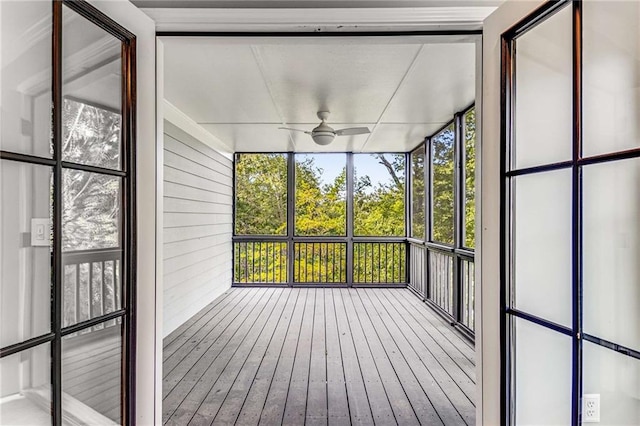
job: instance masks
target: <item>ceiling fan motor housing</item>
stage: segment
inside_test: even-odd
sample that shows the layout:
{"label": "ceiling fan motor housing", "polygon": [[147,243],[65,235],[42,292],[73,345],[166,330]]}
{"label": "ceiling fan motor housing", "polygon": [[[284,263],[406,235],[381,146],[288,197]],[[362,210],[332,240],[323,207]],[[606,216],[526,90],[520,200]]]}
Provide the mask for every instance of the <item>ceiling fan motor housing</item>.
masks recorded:
{"label": "ceiling fan motor housing", "polygon": [[324,131],[322,130],[318,131],[314,129],[311,136],[315,143],[319,145],[327,145],[331,143],[334,139],[336,135],[333,131]]}
{"label": "ceiling fan motor housing", "polygon": [[317,127],[313,129],[311,134],[313,141],[319,145],[327,145],[331,143],[334,139],[336,135],[334,129],[329,126],[323,121]]}

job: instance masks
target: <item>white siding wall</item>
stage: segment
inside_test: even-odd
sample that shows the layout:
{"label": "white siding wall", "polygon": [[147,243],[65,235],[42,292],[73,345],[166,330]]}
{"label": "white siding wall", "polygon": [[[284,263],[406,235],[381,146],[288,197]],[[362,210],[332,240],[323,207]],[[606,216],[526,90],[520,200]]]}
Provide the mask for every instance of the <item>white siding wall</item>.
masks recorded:
{"label": "white siding wall", "polygon": [[166,336],[230,287],[232,279],[232,161],[165,121],[164,148],[164,234],[163,267],[164,284],[163,297],[163,335]]}

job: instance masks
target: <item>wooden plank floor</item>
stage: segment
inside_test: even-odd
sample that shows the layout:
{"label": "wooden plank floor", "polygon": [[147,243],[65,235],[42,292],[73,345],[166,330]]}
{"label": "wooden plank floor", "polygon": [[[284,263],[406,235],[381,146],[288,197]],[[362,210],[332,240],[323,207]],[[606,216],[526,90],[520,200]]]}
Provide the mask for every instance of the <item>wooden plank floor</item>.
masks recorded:
{"label": "wooden plank floor", "polygon": [[371,425],[466,425],[475,424],[475,375],[473,346],[462,337],[407,289],[253,288],[232,288],[164,339],[163,390],[163,423],[171,425],[346,425],[350,424]]}

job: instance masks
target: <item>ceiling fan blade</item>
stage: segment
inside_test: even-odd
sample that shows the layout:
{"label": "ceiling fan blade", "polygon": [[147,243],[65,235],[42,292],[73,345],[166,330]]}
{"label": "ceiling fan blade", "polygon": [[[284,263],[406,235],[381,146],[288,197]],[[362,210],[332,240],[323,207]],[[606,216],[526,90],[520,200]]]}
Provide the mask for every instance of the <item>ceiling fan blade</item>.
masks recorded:
{"label": "ceiling fan blade", "polygon": [[306,133],[307,134],[311,134],[311,132],[300,129],[291,128],[285,127],[279,127],[278,129],[294,131]]}
{"label": "ceiling fan blade", "polygon": [[368,127],[352,127],[354,128],[350,128],[340,129],[335,131],[336,135],[340,136],[345,135],[358,135],[371,133]]}

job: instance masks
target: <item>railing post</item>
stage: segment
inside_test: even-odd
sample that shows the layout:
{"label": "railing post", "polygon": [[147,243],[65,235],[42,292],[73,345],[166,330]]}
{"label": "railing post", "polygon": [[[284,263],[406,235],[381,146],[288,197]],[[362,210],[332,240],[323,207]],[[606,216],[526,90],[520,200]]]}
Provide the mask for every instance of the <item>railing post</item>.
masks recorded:
{"label": "railing post", "polygon": [[354,273],[353,269],[354,265],[353,257],[354,253],[353,247],[354,225],[354,170],[353,155],[352,151],[347,153],[346,174],[346,227],[347,245],[346,272],[347,284],[350,288],[353,284],[354,278]]}
{"label": "railing post", "polygon": [[423,301],[425,301],[431,297],[430,274],[430,263],[429,265],[430,258],[430,254],[426,244],[423,247],[423,274],[424,284],[425,288],[423,296]]}
{"label": "railing post", "polygon": [[432,214],[431,201],[432,194],[431,193],[432,186],[431,177],[431,165],[432,161],[431,138],[425,138],[425,146],[423,166],[424,178],[424,201],[424,254],[423,281],[425,285],[424,300],[431,299],[432,296],[431,292],[430,273],[431,269],[429,248],[426,242],[431,241]]}
{"label": "railing post", "polygon": [[456,322],[461,322],[462,318],[462,282],[460,270],[461,268],[461,259],[455,250],[463,246],[462,240],[463,236],[464,216],[464,174],[461,167],[464,163],[464,142],[463,138],[464,130],[464,118],[463,113],[455,113],[454,120],[454,236],[453,269],[453,315]]}
{"label": "railing post", "polygon": [[[408,239],[411,237],[412,201],[411,188],[412,183],[411,180],[411,152],[405,152],[405,168],[404,172],[405,190],[404,198],[405,204],[405,250],[406,264],[405,279],[407,286],[411,286],[411,259],[410,261],[411,253],[411,246]],[[413,288],[416,288],[415,284]]]}
{"label": "railing post", "polygon": [[287,154],[287,257],[288,261],[287,266],[287,282],[290,287],[293,286],[294,280],[294,266],[295,259],[294,246],[295,224],[295,157],[292,151]]}

